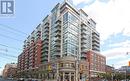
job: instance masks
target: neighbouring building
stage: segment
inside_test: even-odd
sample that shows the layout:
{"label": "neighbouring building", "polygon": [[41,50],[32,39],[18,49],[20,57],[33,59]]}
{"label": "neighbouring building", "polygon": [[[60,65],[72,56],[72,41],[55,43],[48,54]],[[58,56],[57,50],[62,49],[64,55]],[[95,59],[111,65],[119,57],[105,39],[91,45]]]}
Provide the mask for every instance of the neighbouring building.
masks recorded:
{"label": "neighbouring building", "polygon": [[106,66],[105,70],[107,74],[108,73],[112,73],[114,71],[114,67],[107,65]]}
{"label": "neighbouring building", "polygon": [[106,57],[102,55],[98,52],[91,50],[87,52],[87,57],[89,64],[89,77],[90,79],[94,79],[97,78],[97,74],[100,73],[105,73],[106,63]]}
{"label": "neighbouring building", "polygon": [[123,73],[129,75],[130,75],[130,66],[123,66],[117,70],[119,73]]}
{"label": "neighbouring building", "polygon": [[128,63],[128,66],[130,66],[130,60]]}
{"label": "neighbouring building", "polygon": [[3,78],[7,79],[8,78],[15,78],[17,73],[17,64],[13,63],[9,64],[6,64],[4,69],[3,72],[3,76],[2,74]]}
{"label": "neighbouring building", "polygon": [[[87,73],[90,68],[89,67],[89,62],[85,60],[88,60],[87,53],[85,53],[91,49],[96,52],[100,52],[100,36],[98,32],[96,30],[96,23],[93,19],[89,18],[87,14],[81,9],[77,9],[71,4],[70,4],[68,0],[65,0],[62,4],[58,3],[51,11],[51,14],[46,16],[33,32],[27,38],[24,42],[24,46],[23,51],[18,57],[18,71],[19,77],[34,78],[40,78],[48,80],[53,78],[53,79],[62,81],[66,79],[66,80],[77,81],[80,79],[85,81],[88,77],[88,73]],[[104,57],[104,58],[102,59],[98,61],[105,64],[105,58],[104,56],[103,56],[99,54],[96,56]],[[55,69],[49,71],[48,68],[52,67],[55,66]],[[92,64],[96,66],[96,62]],[[103,72],[105,70],[99,69]]]}

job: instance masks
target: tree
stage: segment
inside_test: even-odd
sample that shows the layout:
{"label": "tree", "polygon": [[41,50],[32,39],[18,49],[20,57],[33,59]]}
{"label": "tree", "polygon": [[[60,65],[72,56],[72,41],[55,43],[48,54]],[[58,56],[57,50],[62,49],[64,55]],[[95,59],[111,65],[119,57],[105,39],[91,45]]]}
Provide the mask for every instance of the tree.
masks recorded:
{"label": "tree", "polygon": [[119,73],[115,73],[114,75],[114,79],[117,80],[121,80],[125,79],[125,74]]}
{"label": "tree", "polygon": [[127,75],[126,78],[130,80],[130,75]]}
{"label": "tree", "polygon": [[111,77],[112,76],[108,73],[99,73],[97,74],[100,79],[105,79],[109,80]]}

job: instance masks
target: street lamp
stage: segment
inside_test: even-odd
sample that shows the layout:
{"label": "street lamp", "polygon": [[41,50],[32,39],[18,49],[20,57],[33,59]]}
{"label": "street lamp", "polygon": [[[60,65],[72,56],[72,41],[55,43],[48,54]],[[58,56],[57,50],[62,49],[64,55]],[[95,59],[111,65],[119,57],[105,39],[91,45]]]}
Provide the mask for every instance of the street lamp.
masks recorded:
{"label": "street lamp", "polygon": [[112,81],[113,81],[114,71],[114,64],[112,64]]}
{"label": "street lamp", "polygon": [[[128,66],[126,66],[125,78],[126,80],[127,81],[127,74]],[[126,55],[130,54],[130,52],[126,52]]]}
{"label": "street lamp", "polygon": [[79,79],[79,58],[76,58],[76,81],[80,80]]}

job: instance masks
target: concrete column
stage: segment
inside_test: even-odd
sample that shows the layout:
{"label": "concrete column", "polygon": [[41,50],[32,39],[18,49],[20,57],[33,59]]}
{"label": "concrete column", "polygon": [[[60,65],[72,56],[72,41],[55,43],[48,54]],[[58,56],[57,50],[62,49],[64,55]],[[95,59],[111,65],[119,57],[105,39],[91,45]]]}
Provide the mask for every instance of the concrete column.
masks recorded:
{"label": "concrete column", "polygon": [[65,76],[64,78],[65,74],[63,71],[63,81],[65,81]]}
{"label": "concrete column", "polygon": [[75,75],[76,76],[74,71],[74,81],[76,81]]}
{"label": "concrete column", "polygon": [[71,81],[71,71],[69,74],[69,81]]}
{"label": "concrete column", "polygon": [[59,77],[59,63],[57,63],[57,73],[56,71],[57,75],[56,77],[58,81]]}
{"label": "concrete column", "polygon": [[76,78],[75,76],[76,81],[78,81],[79,77],[79,60],[76,60],[76,73],[75,71],[76,75],[75,73]]}

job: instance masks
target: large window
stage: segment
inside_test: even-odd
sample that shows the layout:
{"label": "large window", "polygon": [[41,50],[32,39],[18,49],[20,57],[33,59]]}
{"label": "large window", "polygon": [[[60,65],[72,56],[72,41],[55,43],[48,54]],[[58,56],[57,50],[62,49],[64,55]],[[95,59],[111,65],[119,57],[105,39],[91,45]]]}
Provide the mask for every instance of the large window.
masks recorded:
{"label": "large window", "polygon": [[68,12],[64,14],[63,17],[63,53],[67,55],[76,56],[78,54],[79,50],[78,51],[79,47],[79,31],[78,22],[78,18],[77,18],[72,14]]}
{"label": "large window", "polygon": [[64,14],[63,17],[63,24],[65,24],[68,20],[68,12]]}
{"label": "large window", "polygon": [[56,33],[57,28],[55,27],[56,25],[55,24],[57,23],[55,23],[58,16],[58,7],[56,7],[52,10],[51,21],[51,31],[50,44],[50,53],[52,60],[54,58],[54,54],[56,54],[58,49],[56,49],[56,44],[57,46],[56,39],[57,39],[56,35],[57,31]]}

